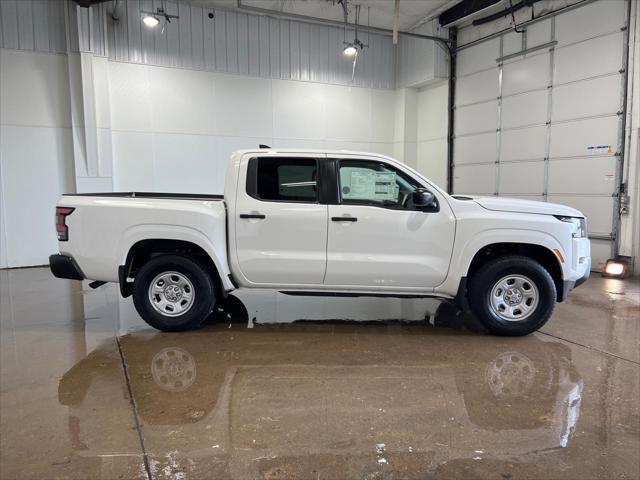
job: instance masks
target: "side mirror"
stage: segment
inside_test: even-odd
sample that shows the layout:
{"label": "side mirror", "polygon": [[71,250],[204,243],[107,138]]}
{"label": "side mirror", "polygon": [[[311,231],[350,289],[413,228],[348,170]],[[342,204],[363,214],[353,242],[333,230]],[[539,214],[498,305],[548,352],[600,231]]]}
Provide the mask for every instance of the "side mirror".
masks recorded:
{"label": "side mirror", "polygon": [[423,188],[419,188],[413,191],[412,198],[413,204],[417,207],[435,207],[436,205],[435,197],[433,193]]}

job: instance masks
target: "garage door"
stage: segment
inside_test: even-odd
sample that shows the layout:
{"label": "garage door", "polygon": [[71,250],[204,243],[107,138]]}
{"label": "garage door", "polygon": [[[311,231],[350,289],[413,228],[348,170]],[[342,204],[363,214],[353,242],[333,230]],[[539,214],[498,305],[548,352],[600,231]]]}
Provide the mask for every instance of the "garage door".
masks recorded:
{"label": "garage door", "polygon": [[455,193],[509,196],[566,204],[579,209],[588,216],[595,270],[611,255],[618,223],[617,189],[623,128],[625,85],[627,2],[598,1],[527,26],[525,34],[512,32],[460,50],[457,56],[453,189]]}

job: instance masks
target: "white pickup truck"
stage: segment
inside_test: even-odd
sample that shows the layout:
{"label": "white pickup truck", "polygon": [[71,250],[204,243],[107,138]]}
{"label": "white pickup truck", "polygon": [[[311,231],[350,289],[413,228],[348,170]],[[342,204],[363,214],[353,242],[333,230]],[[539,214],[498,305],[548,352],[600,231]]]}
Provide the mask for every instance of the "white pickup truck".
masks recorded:
{"label": "white pickup truck", "polygon": [[93,287],[106,282],[119,282],[122,296],[132,296],[136,309],[148,324],[164,331],[178,331],[199,327],[215,306],[236,288],[271,288],[290,295],[436,297],[470,308],[491,333],[502,335],[525,335],[541,327],[550,318],[556,301],[563,301],[571,290],[588,278],[591,262],[585,215],[569,206],[507,198],[451,196],[411,168],[391,158],[376,154],[341,151],[259,149],[235,151],[228,166],[224,196],[206,195],[137,193],[70,194],[62,196],[55,212],[60,254],[50,256],[50,266],[55,277],[94,280]]}

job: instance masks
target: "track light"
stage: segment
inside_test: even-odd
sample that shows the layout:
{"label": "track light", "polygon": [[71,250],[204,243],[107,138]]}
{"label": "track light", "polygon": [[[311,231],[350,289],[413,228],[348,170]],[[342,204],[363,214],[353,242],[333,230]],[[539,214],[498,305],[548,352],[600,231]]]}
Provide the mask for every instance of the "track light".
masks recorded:
{"label": "track light", "polygon": [[357,49],[355,45],[353,44],[347,44],[343,50],[343,54],[350,57],[357,55]]}
{"label": "track light", "polygon": [[149,14],[145,14],[142,19],[143,23],[147,26],[152,28],[158,25],[159,24],[159,20],[155,15]]}
{"label": "track light", "polygon": [[168,14],[163,7],[159,7],[154,11],[142,11],[142,20],[144,24],[148,27],[153,28],[159,25],[161,19],[164,20],[162,31],[163,34],[167,23],[171,23],[171,19],[177,19],[180,17],[178,15]]}

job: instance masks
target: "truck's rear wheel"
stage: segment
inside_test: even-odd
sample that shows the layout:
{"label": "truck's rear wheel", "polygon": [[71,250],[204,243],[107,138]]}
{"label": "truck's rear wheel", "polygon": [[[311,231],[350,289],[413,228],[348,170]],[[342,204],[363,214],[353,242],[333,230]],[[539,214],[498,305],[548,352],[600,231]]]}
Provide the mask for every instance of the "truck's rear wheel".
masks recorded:
{"label": "truck's rear wheel", "polygon": [[213,309],[216,299],[214,282],[210,274],[201,264],[189,257],[177,255],[163,255],[152,259],[141,267],[135,278],[133,289],[133,298],[136,309],[141,316],[150,326],[163,331],[180,331],[198,328]]}
{"label": "truck's rear wheel", "polygon": [[510,336],[526,335],[542,327],[551,316],[556,302],[556,291],[553,279],[544,267],[531,258],[519,256],[506,256],[491,261],[480,268],[469,281],[468,298],[472,311],[492,334]]}

